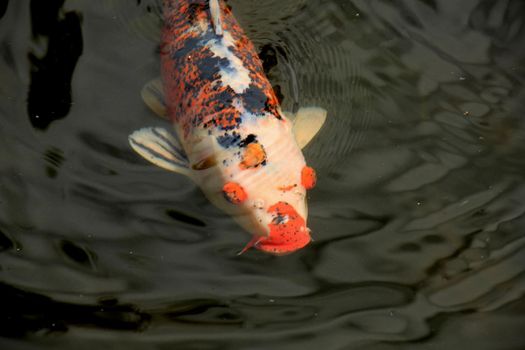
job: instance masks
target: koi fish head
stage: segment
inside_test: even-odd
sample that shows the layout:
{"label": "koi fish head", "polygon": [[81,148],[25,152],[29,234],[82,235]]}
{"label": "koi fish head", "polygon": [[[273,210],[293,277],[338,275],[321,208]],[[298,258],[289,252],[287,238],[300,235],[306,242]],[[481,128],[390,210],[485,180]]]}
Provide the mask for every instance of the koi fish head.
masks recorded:
{"label": "koi fish head", "polygon": [[[306,194],[308,190],[314,187],[316,180],[315,171],[306,165],[299,149],[283,153],[265,149],[265,155],[266,163],[255,168],[244,169],[231,181],[226,182],[222,188],[222,194],[232,212],[232,216],[248,231],[254,236],[251,242],[246,246],[245,250],[252,247],[268,253],[280,255],[290,253],[304,247],[311,241],[310,232],[307,226],[307,209]],[[246,156],[241,166],[251,163],[250,157],[257,158],[247,146]],[[259,147],[252,143],[252,149]]]}
{"label": "koi fish head", "polygon": [[286,186],[277,186],[273,183],[267,185],[266,190],[262,187],[247,189],[237,183],[227,182],[223,188],[224,197],[233,205],[239,206],[240,213],[234,216],[241,226],[253,234],[253,238],[248,244],[245,249],[252,247],[268,253],[279,255],[290,253],[307,245],[311,240],[310,231],[307,227],[307,217],[306,188],[298,184]]}

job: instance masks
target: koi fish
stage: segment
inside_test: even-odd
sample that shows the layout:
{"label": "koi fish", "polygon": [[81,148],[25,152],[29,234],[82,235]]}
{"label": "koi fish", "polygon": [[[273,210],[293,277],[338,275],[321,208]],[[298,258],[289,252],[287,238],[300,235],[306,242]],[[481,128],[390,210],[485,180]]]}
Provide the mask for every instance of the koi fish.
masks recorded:
{"label": "koi fish", "polygon": [[241,253],[251,247],[276,255],[294,252],[311,242],[310,231],[307,227],[306,191],[314,187],[316,180],[315,171],[307,165],[301,151],[321,128],[326,118],[326,110],[317,107],[301,108],[296,114],[284,113],[266,76],[254,45],[244,33],[227,5],[220,0],[164,0],[163,7],[164,24],[161,41],[161,68],[162,80],[156,80],[146,85],[142,93],[144,100],[156,113],[167,117],[173,123],[174,131],[156,127],[139,129],[129,136],[130,146],[144,158],[160,167],[187,176],[194,181],[213,204],[230,215],[245,229],[254,235]]}

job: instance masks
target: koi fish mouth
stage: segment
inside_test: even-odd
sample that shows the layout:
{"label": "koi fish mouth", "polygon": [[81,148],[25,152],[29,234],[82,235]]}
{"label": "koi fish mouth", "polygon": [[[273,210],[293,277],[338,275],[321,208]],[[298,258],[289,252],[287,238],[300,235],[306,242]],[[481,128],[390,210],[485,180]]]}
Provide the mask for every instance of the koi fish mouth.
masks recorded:
{"label": "koi fish mouth", "polygon": [[270,232],[268,237],[260,237],[253,245],[258,249],[271,254],[280,255],[291,253],[306,246],[311,240],[310,231],[306,226],[305,220],[297,212],[291,205],[285,202],[279,202],[268,208],[268,213],[272,216],[272,220],[269,226]]}

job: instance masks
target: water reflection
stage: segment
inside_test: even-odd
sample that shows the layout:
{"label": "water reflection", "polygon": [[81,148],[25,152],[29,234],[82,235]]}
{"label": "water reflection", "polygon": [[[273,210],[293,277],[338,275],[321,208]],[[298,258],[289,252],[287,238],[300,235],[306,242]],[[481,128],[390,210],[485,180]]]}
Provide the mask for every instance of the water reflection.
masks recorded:
{"label": "water reflection", "polygon": [[[128,2],[114,0],[109,7],[87,1],[63,2],[63,13],[83,13],[82,34],[86,50],[75,68],[75,104],[66,119],[57,120],[47,132],[34,134],[26,119],[25,81],[30,81],[26,52],[33,44],[21,34],[30,20],[30,9],[12,1],[0,23],[2,53],[0,93],[0,294],[5,316],[1,320],[2,343],[12,349],[81,347],[215,349],[320,349],[422,349],[472,347],[483,349],[518,349],[524,346],[522,333],[525,260],[523,163],[524,140],[523,109],[524,5],[522,1],[287,1],[228,1],[259,49],[272,84],[281,91],[284,109],[316,103],[329,109],[329,121],[319,138],[306,149],[306,158],[319,169],[320,181],[309,202],[315,243],[295,255],[274,258],[255,251],[237,258],[236,254],[249,237],[230,219],[214,208],[188,180],[153,168],[139,159],[127,148],[126,135],[140,126],[159,123],[138,98],[142,85],[158,74],[158,43],[151,39],[150,15],[159,16],[156,1]],[[17,18],[21,33],[1,29],[10,28]]]}
{"label": "water reflection", "polygon": [[9,0],[1,0],[0,3],[0,19],[4,16],[7,9],[8,3],[9,5]]}
{"label": "water reflection", "polygon": [[[82,52],[83,45],[81,27],[81,17],[78,13],[61,11],[65,0],[56,0],[52,1],[31,1],[30,5],[32,26],[32,35],[37,46],[44,46],[37,48],[46,52],[42,56],[34,52],[29,52],[29,59],[31,63],[31,80],[27,100],[27,111],[32,125],[38,129],[46,129],[52,121],[63,118],[69,113],[72,102],[72,78],[75,67]],[[45,41],[46,45],[40,45],[37,43]]]}
{"label": "water reflection", "polygon": [[144,329],[149,320],[149,315],[140,312],[130,305],[119,305],[118,300],[99,300],[97,305],[86,305],[58,302],[39,294],[28,292],[0,283],[0,290],[2,297],[1,305],[3,312],[0,335],[11,338],[20,338],[35,333],[42,335],[48,335],[52,333],[66,333],[70,327],[77,326],[103,328],[117,330],[139,330]]}

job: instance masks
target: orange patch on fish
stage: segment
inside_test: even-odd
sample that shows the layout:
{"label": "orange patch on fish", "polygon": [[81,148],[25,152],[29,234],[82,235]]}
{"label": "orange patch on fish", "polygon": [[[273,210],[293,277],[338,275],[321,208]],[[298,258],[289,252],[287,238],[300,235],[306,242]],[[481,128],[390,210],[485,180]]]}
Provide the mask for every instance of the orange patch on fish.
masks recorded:
{"label": "orange patch on fish", "polygon": [[316,184],[317,180],[316,174],[314,169],[310,167],[306,166],[302,168],[301,175],[301,182],[304,187],[308,190],[314,188]]}
{"label": "orange patch on fish", "polygon": [[235,204],[239,204],[243,202],[247,199],[247,195],[245,191],[242,186],[241,187],[238,183],[232,182],[227,182],[223,187],[223,193],[225,197],[230,203]]}
{"label": "orange patch on fish", "polygon": [[293,189],[298,186],[296,184],[292,184],[294,185],[282,186],[278,187],[278,190],[285,192],[289,191]]}
{"label": "orange patch on fish", "polygon": [[258,143],[251,143],[246,146],[245,152],[244,150],[242,161],[239,163],[240,168],[244,170],[250,168],[254,168],[262,164],[266,161],[266,153],[262,145]]}
{"label": "orange patch on fish", "polygon": [[[164,23],[161,46],[161,59],[163,79],[169,117],[182,127],[184,138],[188,137],[194,128],[209,128],[209,130],[229,130],[238,129],[243,122],[241,114],[233,101],[241,101],[247,112],[263,119],[266,114],[281,119],[278,99],[264,72],[263,66],[255,47],[239,25],[228,6],[220,1],[222,24],[223,31],[228,33],[232,40],[215,36],[212,26],[212,21],[208,0],[193,0],[191,1],[164,1]],[[218,57],[212,49],[217,45],[242,61],[242,65],[249,73],[249,88],[242,93],[236,92],[227,82],[221,70],[236,69],[236,64],[224,55]]]}
{"label": "orange patch on fish", "polygon": [[273,217],[272,222],[268,224],[270,231],[268,238],[261,238],[255,246],[257,248],[264,251],[275,254],[283,254],[290,253],[307,245],[311,240],[309,231],[304,220],[291,205],[285,202],[278,202],[270,207],[268,211]]}

